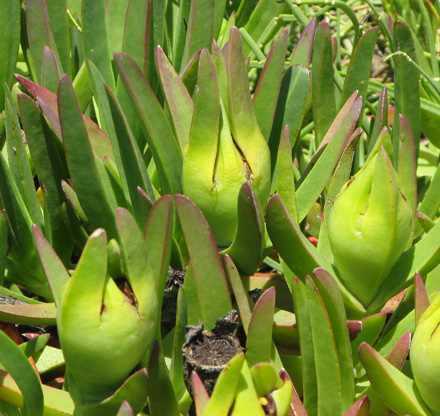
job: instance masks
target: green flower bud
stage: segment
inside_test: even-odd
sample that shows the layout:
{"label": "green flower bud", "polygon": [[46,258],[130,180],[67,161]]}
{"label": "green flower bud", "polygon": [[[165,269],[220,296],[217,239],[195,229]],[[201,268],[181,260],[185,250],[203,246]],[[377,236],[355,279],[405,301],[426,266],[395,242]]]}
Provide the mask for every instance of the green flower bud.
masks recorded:
{"label": "green flower bud", "polygon": [[184,194],[193,200],[201,210],[209,223],[218,245],[227,247],[233,240],[237,223],[237,201],[240,188],[245,182],[249,182],[263,206],[266,202],[270,191],[271,165],[269,147],[258,126],[249,90],[249,84],[239,31],[232,30],[230,44],[225,52],[226,58],[219,51],[215,57],[215,62],[207,50],[203,50],[200,56],[197,91],[194,114],[189,141],[183,167],[183,186]]}
{"label": "green flower bud", "polygon": [[415,330],[411,346],[410,355],[411,366],[415,382],[420,394],[425,402],[436,414],[440,414],[440,397],[439,393],[440,389],[440,294],[437,295],[431,304],[422,315]]}
{"label": "green flower bud", "polygon": [[338,270],[340,278],[344,285],[364,306],[368,306],[378,292],[380,286],[393,266],[410,243],[412,234],[414,214],[409,203],[400,191],[396,172],[384,148],[382,146],[376,155],[370,159],[357,175],[344,185],[339,195],[335,200],[329,219],[328,229],[330,245],[334,258],[334,263]]}
{"label": "green flower bud", "polygon": [[[104,229],[97,229],[90,237],[72,277],[63,287],[60,303],[57,308],[57,326],[68,373],[67,381],[69,390],[75,402],[79,404],[95,403],[109,397],[125,380],[130,373],[140,361],[153,341],[154,337],[158,311],[157,293],[154,281],[145,276],[142,282],[128,275],[120,289],[112,277],[108,275],[107,238]],[[145,268],[148,274],[148,263]]]}

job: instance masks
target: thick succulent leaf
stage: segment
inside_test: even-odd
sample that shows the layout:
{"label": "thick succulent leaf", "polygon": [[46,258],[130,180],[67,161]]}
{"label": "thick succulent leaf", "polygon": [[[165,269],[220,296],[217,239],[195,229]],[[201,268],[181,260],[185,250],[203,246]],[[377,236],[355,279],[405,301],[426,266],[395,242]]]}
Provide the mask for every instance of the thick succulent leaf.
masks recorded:
{"label": "thick succulent leaf", "polygon": [[268,141],[272,127],[281,84],[282,76],[284,69],[284,64],[287,48],[289,31],[286,27],[274,43],[268,55],[253,96],[253,102],[258,124],[264,137]]}
{"label": "thick succulent leaf", "polygon": [[289,127],[286,126],[282,134],[277,156],[276,173],[276,191],[283,201],[288,212],[295,222],[298,222],[298,217],[296,201],[294,173],[292,155],[289,137]]}
{"label": "thick succulent leaf", "polygon": [[322,147],[327,144],[321,154],[317,151],[318,158],[316,161],[312,159],[310,166],[301,179],[296,192],[299,222],[303,220],[327,183],[342,154],[349,144],[353,130],[358,120],[362,105],[362,97],[356,98],[356,93],[349,98],[332,123],[321,143]]}
{"label": "thick succulent leaf", "polygon": [[190,256],[197,288],[202,314],[201,318],[205,326],[209,330],[215,327],[216,319],[224,315],[232,309],[232,305],[225,273],[217,247],[211,231],[201,212],[192,201],[182,195],[175,195],[175,201],[178,215]]}
{"label": "thick succulent leaf", "polygon": [[252,366],[250,370],[252,375],[253,382],[259,396],[265,396],[271,393],[273,390],[281,388],[284,383],[283,382],[272,365],[267,362],[260,362],[253,366]]}
{"label": "thick succulent leaf", "polygon": [[430,304],[427,292],[424,284],[420,275],[417,271],[415,274],[415,280],[414,284],[415,290],[415,311],[416,327],[421,317]]}
{"label": "thick succulent leaf", "polygon": [[60,206],[65,202],[66,198],[61,186],[62,180],[67,181],[67,176],[65,162],[59,155],[57,144],[38,108],[28,96],[21,94],[18,97],[21,119],[25,130],[33,162],[40,185],[44,201],[45,229],[45,234],[53,247],[65,264],[69,263],[74,240],[70,238],[61,213]]}
{"label": "thick succulent leaf", "polygon": [[377,339],[384,327],[386,321],[387,315],[384,313],[378,313],[380,314],[371,315],[361,320],[362,325],[362,329],[355,339],[351,342],[353,362],[353,367],[357,367],[360,361],[358,351],[359,347],[362,342],[366,342],[371,345],[373,345]]}
{"label": "thick succulent leaf", "polygon": [[1,27],[0,37],[2,40],[2,45],[0,49],[0,62],[2,62],[0,69],[0,84],[3,88],[0,88],[0,112],[3,108],[5,98],[3,85],[7,84],[10,88],[13,81],[13,75],[16,65],[20,41],[20,0],[12,0],[10,1],[0,3],[0,29]]}
{"label": "thick succulent leaf", "polygon": [[56,93],[58,85],[60,78],[60,73],[56,59],[56,58],[52,50],[48,47],[44,46],[43,50],[43,54],[41,76],[41,80],[42,86],[46,88],[54,93]]}
{"label": "thick succulent leaf", "polygon": [[272,339],[273,319],[275,304],[275,288],[271,287],[263,293],[257,302],[253,311],[247,335],[246,352],[247,360],[250,366],[254,365],[261,362],[270,362],[271,357]]}
{"label": "thick succulent leaf", "polygon": [[261,260],[264,241],[264,218],[260,202],[249,183],[245,182],[240,189],[238,197],[238,206],[237,210],[238,220],[236,231],[233,242],[230,247],[221,253],[226,254],[230,256],[240,273],[244,275],[250,276],[257,270]]}
{"label": "thick succulent leaf", "polygon": [[56,50],[56,46],[54,42],[49,24],[48,7],[45,1],[41,0],[33,1],[27,0],[25,4],[27,31],[28,38],[31,57],[31,74],[36,81],[41,81],[41,73],[43,54],[43,48],[47,46],[57,54]]}
{"label": "thick succulent leaf", "polygon": [[119,174],[123,183],[123,188],[128,190],[129,196],[134,215],[140,226],[142,223],[142,206],[139,197],[138,188],[141,187],[146,193],[151,200],[154,200],[154,195],[152,187],[142,154],[125,117],[121,107],[113,93],[106,87],[107,96],[110,107],[114,129],[114,136],[110,135],[112,138],[114,152]]}
{"label": "thick succulent leaf", "polygon": [[392,410],[398,414],[410,414],[414,416],[427,416],[432,415],[427,408],[420,396],[413,380],[402,373],[371,347],[368,344],[364,343],[360,345],[359,353],[362,363],[366,370],[371,383],[377,394],[389,407]]}
{"label": "thick succulent leaf", "polygon": [[5,120],[6,148],[3,154],[7,156],[8,166],[17,187],[33,222],[41,226],[43,225],[43,216],[41,206],[35,191],[35,186],[31,166],[29,162],[29,156],[25,144],[25,139],[15,106],[13,104],[13,99],[8,89],[5,88],[6,97],[5,106]]}
{"label": "thick succulent leaf", "polygon": [[399,115],[400,137],[400,144],[398,166],[399,187],[402,193],[409,203],[414,212],[415,212],[417,201],[417,177],[416,173],[417,169],[416,150],[411,127],[405,116]]}
{"label": "thick succulent leaf", "polygon": [[84,54],[86,59],[92,61],[99,70],[105,81],[114,92],[115,90],[115,84],[112,67],[111,58],[107,38],[106,11],[106,5],[104,1],[87,0],[83,0],[82,7],[82,34]]}
{"label": "thick succulent leaf", "polygon": [[[269,144],[272,150],[277,144],[282,130],[287,124],[289,127],[290,147],[293,148],[295,144],[301,128],[304,117],[309,107],[311,92],[311,72],[306,68],[298,65],[289,67],[284,74],[278,99],[274,122]],[[276,160],[272,160],[273,165]]]}
{"label": "thick succulent leaf", "polygon": [[147,399],[149,383],[148,373],[146,369],[141,369],[130,376],[114,394],[101,402],[92,405],[80,406],[81,415],[88,416],[106,416],[110,414],[116,414],[119,410],[122,403],[126,402],[130,403],[130,407],[136,415],[142,410],[145,405]]}
{"label": "thick succulent leaf", "polygon": [[191,384],[192,388],[196,412],[197,415],[203,415],[210,399],[209,395],[206,390],[202,381],[195,370],[191,374]]}
{"label": "thick succulent leaf", "polygon": [[[58,109],[57,95],[22,76],[16,74],[16,77],[20,84],[33,96],[37,99],[46,118],[54,131],[61,140],[62,136]],[[109,139],[105,132],[95,123],[89,118],[84,115],[82,115],[85,127],[87,131],[94,154],[102,160],[103,160],[106,155],[113,158],[113,153]]]}
{"label": "thick succulent leaf", "polygon": [[159,298],[161,299],[165,287],[170,259],[172,244],[173,216],[173,206],[171,196],[164,196],[157,200],[151,209],[144,236],[146,251],[148,254],[148,258],[157,279],[156,283],[158,290]]}
{"label": "thick succulent leaf", "polygon": [[35,240],[40,259],[56,303],[57,304],[59,303],[61,295],[61,287],[67,282],[70,277],[64,265],[50,244],[46,239],[40,229],[34,224],[33,231]]}
{"label": "thick succulent leaf", "polygon": [[348,409],[353,402],[355,392],[354,389],[355,385],[353,375],[353,362],[350,341],[344,304],[340,290],[335,280],[330,273],[323,269],[316,269],[313,274],[314,276],[313,280],[320,294],[329,318],[337,350],[337,358],[339,361],[339,368],[341,376],[341,397],[343,410]]}
{"label": "thick succulent leaf", "polygon": [[[0,363],[12,377],[22,393],[20,407],[23,407],[23,416],[39,416],[43,415],[44,401],[43,393],[39,379],[37,374],[25,355],[11,339],[2,331],[0,331],[0,341],[1,345],[0,352]],[[0,388],[0,399],[8,401],[5,395],[7,387],[2,385]],[[19,403],[10,402],[11,404],[18,405]]]}
{"label": "thick succulent leaf", "polygon": [[156,49],[156,64],[162,87],[171,116],[175,133],[182,150],[188,145],[191,125],[194,109],[194,104],[192,99],[179,75],[170,63],[162,49],[158,46]]}
{"label": "thick succulent leaf", "polygon": [[228,412],[233,404],[242,369],[245,362],[245,357],[243,354],[239,354],[230,360],[220,374],[218,378],[209,402],[204,413],[200,416],[222,416],[229,413]]}
{"label": "thick succulent leaf", "polygon": [[[394,66],[394,80],[395,118],[393,125],[394,126],[393,133],[398,131],[399,121],[397,116],[403,115],[408,121],[412,129],[414,139],[416,147],[418,150],[420,138],[420,98],[419,75],[418,71],[405,56],[397,54],[393,56]],[[408,25],[402,21],[398,20],[393,22],[393,40],[398,50],[403,52],[412,59],[415,59],[415,49],[411,31]]]}
{"label": "thick succulent leaf", "polygon": [[318,402],[317,407],[318,411],[318,415],[337,414],[341,414],[342,406],[342,391],[340,365],[335,340],[333,333],[330,319],[321,295],[317,288],[313,283],[311,279],[307,275],[305,284],[306,294],[309,305],[309,312],[314,352],[318,394]]}
{"label": "thick succulent leaf", "polygon": [[54,303],[42,303],[40,304],[0,304],[0,319],[4,322],[10,322],[16,324],[39,326],[48,325],[56,325],[56,308]]}
{"label": "thick succulent leaf", "polygon": [[240,375],[236,389],[235,401],[231,412],[231,416],[264,416],[265,414],[254,386],[253,383],[249,367],[247,361],[245,360],[242,366]]}
{"label": "thick succulent leaf", "polygon": [[211,49],[211,41],[213,32],[214,8],[215,2],[211,1],[197,0],[193,0],[191,4],[191,8],[189,16],[187,31],[183,55],[182,57],[181,68],[185,67],[197,51],[203,49]]}
{"label": "thick succulent leaf", "polygon": [[326,21],[322,21],[317,27],[314,38],[313,51],[312,76],[313,115],[316,140],[318,144],[322,141],[337,114],[336,107],[335,86],[333,76],[328,76],[333,73],[333,63],[331,37],[329,25]]}
{"label": "thick succulent leaf", "polygon": [[5,273],[6,260],[9,252],[8,231],[8,225],[6,215],[4,211],[0,210],[0,287],[3,286]]}
{"label": "thick succulent leaf", "polygon": [[369,137],[367,155],[369,155],[374,147],[379,136],[384,129],[384,128],[388,126],[388,99],[387,88],[385,85],[380,93],[379,100],[375,117],[372,131]]}
{"label": "thick succulent leaf", "polygon": [[[69,78],[65,75],[62,79],[59,86],[58,95],[60,118],[64,143],[69,170],[76,193],[83,209],[86,214],[88,219],[94,228],[101,227],[106,228],[110,238],[116,237],[115,220],[114,213],[107,198],[94,158],[88,135],[84,125],[81,112]],[[89,166],[86,171],[83,166]]]}
{"label": "thick succulent leaf", "polygon": [[175,416],[179,414],[179,407],[172,384],[170,380],[167,366],[162,352],[158,342],[155,341],[152,348],[148,368],[148,372],[150,384],[149,393],[149,406],[151,416]]}
{"label": "thick succulent leaf", "polygon": [[315,31],[317,23],[317,19],[313,18],[307,25],[302,32],[300,37],[296,45],[291,58],[291,65],[300,65],[308,68],[310,66],[312,54],[313,44]]}
{"label": "thick succulent leaf", "polygon": [[[69,393],[65,391],[44,385],[41,385],[44,397],[44,415],[53,416],[64,416],[73,414],[74,409],[74,405]],[[0,399],[16,406],[22,406],[23,400],[22,393],[10,374],[0,369],[0,377],[2,381],[0,388]],[[33,412],[29,414],[37,416]],[[31,369],[35,372],[33,368]]]}
{"label": "thick succulent leaf", "polygon": [[342,187],[350,178],[355,151],[357,145],[362,132],[362,128],[358,128],[353,133],[343,154],[342,155],[334,172],[326,195],[326,199],[318,241],[317,248],[329,261],[333,261],[333,254],[330,246],[330,242],[328,236],[328,221],[334,202]]}
{"label": "thick succulent leaf", "polygon": [[160,177],[162,189],[162,193],[178,193],[181,189],[181,176],[183,159],[179,144],[170,126],[163,110],[147,80],[138,66],[128,55],[121,53],[115,54],[115,59],[125,87],[132,103],[136,111],[154,158],[155,163]]}
{"label": "thick succulent leaf", "polygon": [[316,360],[313,345],[313,339],[310,315],[309,314],[309,306],[305,286],[300,280],[295,277],[291,281],[290,287],[292,294],[300,342],[301,354],[301,360],[303,380],[303,400],[305,409],[309,415],[317,415],[318,409],[318,386],[316,370]]}
{"label": "thick succulent leaf", "polygon": [[226,272],[228,277],[228,280],[234,294],[235,300],[237,304],[239,312],[241,322],[244,330],[246,334],[248,334],[250,321],[251,321],[252,313],[253,303],[248,293],[245,289],[239,273],[235,265],[229,256],[226,254],[224,258]]}
{"label": "thick succulent leaf", "polygon": [[[237,20],[239,27],[243,25],[247,32],[255,42],[260,43],[262,37],[266,28],[270,23],[274,19],[286,10],[286,5],[283,3],[274,3],[270,0],[261,0],[255,5],[251,2],[247,2],[249,14],[251,12],[250,17],[240,16],[240,11],[237,12]],[[245,56],[249,56],[250,49],[245,46]],[[243,22],[243,18],[247,19]]]}
{"label": "thick succulent leaf", "polygon": [[406,287],[410,285],[417,270],[423,277],[427,274],[440,263],[440,223],[437,223],[426,235],[402,255],[389,274],[382,285],[376,297],[368,307],[368,310],[375,311],[381,308],[387,300],[398,293]]}
{"label": "thick succulent leaf", "polygon": [[373,27],[366,32],[357,43],[350,60],[349,66],[340,98],[340,108],[345,103],[354,92],[358,90],[360,96],[361,96],[366,100],[366,96],[371,69],[373,54],[379,30],[379,27]]}

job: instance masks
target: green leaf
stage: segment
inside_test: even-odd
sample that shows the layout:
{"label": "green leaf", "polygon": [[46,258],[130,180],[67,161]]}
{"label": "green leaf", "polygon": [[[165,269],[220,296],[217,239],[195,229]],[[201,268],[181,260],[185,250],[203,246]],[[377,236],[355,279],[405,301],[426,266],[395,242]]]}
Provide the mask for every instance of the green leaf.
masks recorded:
{"label": "green leaf", "polygon": [[[261,42],[264,33],[266,29],[274,19],[286,10],[286,6],[283,2],[279,3],[274,3],[270,0],[261,0],[255,5],[251,2],[243,2],[249,4],[252,13],[244,25],[240,20],[239,12],[237,15],[238,26],[244,26],[245,29],[249,34],[257,43]],[[249,56],[249,48],[245,46],[245,56]]]}
{"label": "green leaf", "polygon": [[371,347],[367,343],[360,344],[359,353],[362,363],[366,370],[371,383],[375,391],[391,410],[398,414],[410,414],[414,416],[428,416],[431,414],[421,398],[415,385],[414,381],[402,373]]}
{"label": "green leaf", "polygon": [[316,17],[309,22],[302,32],[293,52],[292,55],[290,64],[292,66],[297,65],[301,65],[308,68],[310,66],[312,54],[313,44],[315,32],[317,21]]}
{"label": "green leaf", "polygon": [[318,389],[316,369],[316,362],[313,347],[313,341],[311,323],[309,312],[308,300],[304,284],[298,278],[294,278],[287,284],[289,284],[292,295],[299,334],[301,354],[301,362],[303,378],[303,401],[308,415],[317,415],[318,407]]}
{"label": "green leaf", "polygon": [[182,150],[188,145],[191,125],[194,109],[194,104],[190,95],[183,82],[176,71],[170,63],[162,49],[158,46],[156,49],[156,64],[162,87],[171,116],[175,133]]}
{"label": "green leaf", "polygon": [[60,206],[65,202],[66,198],[61,186],[62,180],[67,181],[65,161],[60,157],[57,144],[40,112],[35,104],[28,96],[20,94],[18,100],[21,118],[26,134],[32,158],[38,178],[44,200],[45,230],[45,234],[55,250],[62,260],[65,265],[69,264],[71,253],[73,246],[73,241],[69,236],[61,213]]}
{"label": "green leaf", "polygon": [[27,32],[31,56],[31,73],[37,81],[41,81],[41,74],[43,54],[43,48],[46,46],[50,48],[57,56],[57,49],[53,39],[49,23],[48,8],[46,2],[42,0],[32,1],[27,0],[25,9],[26,13],[26,20]]}
{"label": "green leaf", "polygon": [[331,39],[329,24],[323,20],[317,27],[314,38],[313,51],[312,75],[313,114],[316,142],[320,144],[337,114],[336,109],[335,87],[333,76],[329,75],[333,73],[333,63]]}
{"label": "green leaf", "polygon": [[199,50],[204,49],[211,49],[211,43],[213,32],[214,6],[215,2],[212,0],[208,1],[204,0],[192,0],[188,23],[186,38],[182,60],[180,67],[182,68],[186,66],[195,53]]}
{"label": "green leaf", "polygon": [[[394,126],[393,133],[397,133],[399,123],[398,116],[403,115],[408,121],[412,129],[416,150],[419,146],[420,136],[420,98],[419,75],[418,71],[408,60],[404,55],[396,55],[393,57],[394,65],[394,80],[395,118],[393,125]],[[397,50],[402,51],[412,59],[415,59],[415,49],[411,31],[407,24],[402,21],[395,21],[393,24],[393,40]]]}
{"label": "green leaf", "polygon": [[[22,393],[22,398],[21,403],[14,402],[10,403],[15,405],[19,404],[23,409],[23,416],[38,416],[43,415],[44,399],[40,382],[37,374],[25,355],[11,339],[2,331],[0,331],[0,363],[12,377]],[[0,387],[0,399],[7,401],[7,395],[5,398],[5,389]]]}
{"label": "green leaf", "polygon": [[275,288],[271,287],[264,292],[257,302],[252,314],[247,335],[246,352],[247,360],[250,366],[254,365],[261,362],[270,362],[271,354],[273,320],[275,304]]}
{"label": "green leaf", "polygon": [[276,191],[284,203],[287,210],[294,221],[298,223],[298,217],[296,201],[295,186],[293,164],[291,148],[289,138],[289,127],[286,126],[282,134],[277,156],[276,173]]}
{"label": "green leaf", "polygon": [[123,403],[129,402],[132,410],[137,414],[142,410],[145,405],[147,399],[149,383],[148,373],[146,369],[141,369],[130,376],[113,395],[98,403],[90,405],[80,406],[79,407],[82,416],[107,416],[118,411]]}
{"label": "green leaf", "polygon": [[241,322],[244,330],[246,334],[248,334],[250,321],[251,321],[252,313],[253,303],[248,293],[245,289],[242,281],[238,271],[235,265],[229,256],[225,255],[224,259],[226,271],[228,278],[229,283],[233,291],[238,308]]}
{"label": "green leaf", "polygon": [[258,198],[252,189],[251,185],[246,181],[240,189],[238,197],[238,209],[237,207],[238,220],[236,232],[231,246],[221,253],[226,254],[230,256],[240,273],[244,275],[251,276],[257,269],[261,261],[264,241],[264,220],[261,205]]}
{"label": "green leaf", "polygon": [[115,90],[115,84],[111,60],[111,56],[108,43],[106,19],[106,2],[103,0],[83,0],[82,7],[82,31],[83,47],[85,59],[93,62],[99,70],[105,81],[114,92]]}
{"label": "green leaf", "polygon": [[68,280],[70,276],[69,275],[63,264],[48,241],[47,241],[38,227],[34,225],[33,230],[36,245],[45,274],[51,288],[56,305],[59,303],[61,295],[61,288]]}
{"label": "green leaf", "polygon": [[203,416],[222,416],[228,413],[234,401],[238,384],[243,366],[245,362],[245,356],[242,354],[238,354],[228,362],[218,377],[216,384]]}
{"label": "green leaf", "polygon": [[139,118],[142,127],[153,155],[155,163],[159,173],[163,194],[180,192],[181,188],[181,177],[183,160],[179,144],[176,139],[161,106],[140,69],[136,64],[129,56],[122,53],[115,54],[115,59],[125,87]]}
{"label": "green leaf", "polygon": [[[353,94],[346,103],[335,118],[322,141],[321,146],[313,158],[308,168],[301,179],[297,187],[296,195],[299,221],[303,220],[327,183],[340,157],[349,144],[353,130],[358,120],[362,104],[362,97],[356,98],[356,94]],[[324,151],[320,152],[325,145]]]}
{"label": "green leaf", "polygon": [[[59,87],[58,95],[60,118],[64,143],[69,170],[76,193],[83,209],[93,228],[103,227],[107,230],[109,238],[113,238],[117,235],[116,231],[114,211],[111,207],[104,190],[101,178],[98,172],[98,168],[95,162],[92,150],[79,107],[71,82],[67,75],[63,75]],[[85,171],[84,166],[88,167]]]}
{"label": "green leaf", "polygon": [[190,256],[191,262],[193,269],[202,314],[201,318],[207,330],[214,328],[217,318],[224,316],[232,307],[227,281],[223,266],[211,231],[201,212],[192,201],[182,195],[175,195],[175,202],[178,215]]}
{"label": "green leaf", "polygon": [[437,223],[426,235],[402,255],[389,274],[385,279],[376,297],[368,307],[368,310],[373,312],[379,309],[384,305],[386,301],[406,287],[410,285],[417,270],[423,277],[427,274],[439,264],[440,260],[440,223]]}
{"label": "green leaf", "polygon": [[18,53],[20,42],[20,30],[21,26],[20,21],[20,0],[12,0],[10,1],[0,3],[0,39],[2,39],[0,47],[0,61],[2,64],[0,67],[0,111],[3,110],[5,97],[3,87],[6,82],[9,88],[12,86],[14,71],[16,67]]}
{"label": "green leaf", "polygon": [[[55,133],[61,140],[62,136],[59,116],[58,111],[58,106],[57,95],[46,89],[19,75],[15,75],[20,84],[32,95],[37,98],[41,108],[45,116]],[[91,146],[95,155],[103,161],[105,156],[113,158],[113,153],[109,139],[105,132],[99,128],[99,126],[90,119],[84,115],[82,115],[85,127],[87,131]]]}
{"label": "green leaf", "polygon": [[337,357],[341,379],[341,395],[342,411],[347,410],[353,402],[355,394],[355,386],[353,374],[353,363],[352,354],[345,310],[343,300],[338,285],[330,273],[323,269],[315,269],[313,280],[320,294],[329,318],[337,352]]}
{"label": "green leaf", "polygon": [[321,295],[312,281],[307,275],[305,283],[306,294],[309,304],[309,312],[315,360],[318,395],[318,415],[337,414],[341,414],[342,406],[342,396],[341,374],[339,366],[338,354],[330,320]]}
{"label": "green leaf", "polygon": [[149,399],[150,416],[174,416],[179,415],[179,409],[177,400],[169,376],[167,367],[161,350],[157,341],[155,341],[153,345],[148,366],[148,371],[150,384]]}
{"label": "green leaf", "polygon": [[196,371],[191,371],[191,385],[193,392],[193,397],[195,405],[196,414],[203,415],[210,398],[207,392],[201,379],[198,375]]}
{"label": "green leaf", "polygon": [[42,303],[40,304],[0,304],[0,319],[4,322],[9,322],[17,324],[37,326],[44,325],[56,325],[56,308],[54,303]]}
{"label": "green leaf", "polygon": [[15,183],[20,194],[23,199],[32,221],[40,226],[43,226],[43,219],[42,210],[36,194],[32,171],[27,150],[26,151],[25,141],[16,110],[12,105],[12,98],[9,90],[5,90],[6,92],[5,126],[6,134],[6,142],[8,166],[14,179]]}
{"label": "green leaf", "polygon": [[58,85],[60,78],[60,73],[56,59],[54,54],[51,49],[44,45],[43,54],[41,76],[41,80],[42,86],[46,88],[54,93],[56,93]]}
{"label": "green leaf", "polygon": [[171,196],[164,196],[156,201],[151,210],[144,236],[146,250],[148,254],[148,258],[157,279],[156,284],[158,289],[159,299],[163,299],[162,298],[166,283],[172,245],[173,217],[173,206]]}
{"label": "green leaf", "polygon": [[133,209],[133,213],[139,225],[142,223],[142,205],[139,196],[138,187],[142,188],[151,200],[154,200],[154,195],[152,187],[142,154],[125,117],[121,107],[113,93],[106,86],[107,98],[108,98],[114,127],[113,146],[119,174],[123,184],[123,189],[127,189],[129,196],[129,200]]}
{"label": "green leaf", "polygon": [[274,43],[268,55],[253,96],[253,103],[258,124],[264,137],[268,142],[271,131],[281,85],[282,75],[284,71],[284,64],[287,48],[289,31],[286,27]]}
{"label": "green leaf", "polygon": [[358,91],[360,96],[364,98],[365,103],[371,69],[373,54],[379,30],[379,27],[373,27],[367,31],[359,40],[351,57],[349,66],[339,101],[341,108],[343,105],[355,91]]}
{"label": "green leaf", "polygon": [[[41,385],[44,397],[44,415],[51,416],[64,416],[73,414],[74,408],[73,402],[68,392],[43,385]],[[23,402],[22,393],[11,375],[0,369],[0,377],[2,381],[0,388],[0,400],[3,400],[16,406],[22,406]],[[37,416],[32,410],[32,416]],[[21,379],[24,375],[20,375]],[[32,371],[35,372],[32,367]]]}

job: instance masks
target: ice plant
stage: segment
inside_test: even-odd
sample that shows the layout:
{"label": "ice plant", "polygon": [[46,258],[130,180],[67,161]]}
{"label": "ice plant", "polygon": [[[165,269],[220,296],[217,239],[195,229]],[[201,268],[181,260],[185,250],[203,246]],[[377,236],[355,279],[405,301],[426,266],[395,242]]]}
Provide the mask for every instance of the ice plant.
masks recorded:
{"label": "ice plant", "polygon": [[[68,369],[67,377],[69,391],[74,401],[79,405],[94,403],[104,400],[116,391],[139,362],[153,341],[158,311],[157,294],[154,282],[150,274],[148,264],[144,264],[145,275],[131,273],[130,266],[125,269],[127,279],[120,290],[115,280],[107,274],[107,237],[104,229],[99,229],[92,233],[89,239],[73,275],[63,288],[57,314],[57,324],[64,355]],[[130,253],[125,253],[126,260],[130,258]]]}
{"label": "ice plant", "polygon": [[437,295],[431,304],[422,315],[417,325],[413,338],[410,353],[410,358],[411,366],[415,381],[420,394],[425,402],[436,414],[440,413],[440,398],[438,394],[440,386],[440,336],[439,332],[440,316],[440,294]]}
{"label": "ice plant", "polygon": [[329,220],[329,239],[334,258],[334,263],[338,270],[341,280],[345,286],[364,306],[368,306],[377,293],[381,284],[403,252],[407,249],[411,239],[413,219],[413,214],[410,204],[400,190],[397,174],[385,149],[381,147],[375,155],[371,157],[360,171],[342,187],[340,194],[336,199]]}
{"label": "ice plant", "polygon": [[198,85],[194,113],[189,142],[183,168],[183,184],[184,194],[191,198],[201,209],[212,229],[217,242],[221,246],[227,246],[232,242],[237,224],[237,200],[239,191],[244,182],[249,182],[263,205],[268,198],[270,185],[270,155],[269,148],[258,126],[249,91],[249,83],[241,38],[237,28],[231,30],[230,40],[222,52],[217,51],[212,58],[207,50],[202,51],[199,66]]}

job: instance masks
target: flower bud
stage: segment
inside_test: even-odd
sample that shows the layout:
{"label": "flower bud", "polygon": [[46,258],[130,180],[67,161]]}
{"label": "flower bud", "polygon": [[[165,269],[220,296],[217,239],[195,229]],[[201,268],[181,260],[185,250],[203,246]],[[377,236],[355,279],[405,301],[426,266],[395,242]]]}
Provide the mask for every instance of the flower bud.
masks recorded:
{"label": "flower bud", "polygon": [[107,238],[104,229],[97,229],[90,237],[72,277],[63,287],[60,303],[57,308],[57,325],[63,352],[67,366],[67,380],[69,391],[74,401],[78,404],[96,403],[110,396],[120,386],[146,353],[154,337],[157,318],[157,294],[154,282],[151,278],[151,285],[137,282],[129,277],[118,285],[108,273]]}
{"label": "flower bud", "polygon": [[440,389],[440,294],[437,295],[431,304],[422,315],[415,330],[411,346],[410,355],[411,366],[415,382],[420,394],[425,402],[436,414],[440,413],[440,397],[439,393]]}
{"label": "flower bud", "polygon": [[330,244],[336,266],[343,284],[364,306],[368,306],[376,295],[380,286],[400,256],[407,248],[411,240],[413,220],[413,213],[409,203],[399,189],[398,178],[386,151],[382,146],[378,151],[354,177],[344,185],[340,193],[335,200],[329,219],[328,230]]}

